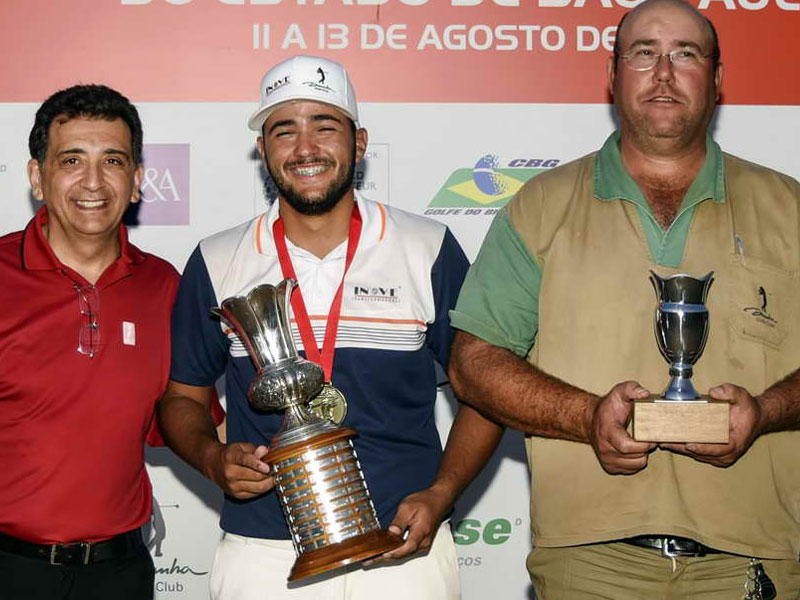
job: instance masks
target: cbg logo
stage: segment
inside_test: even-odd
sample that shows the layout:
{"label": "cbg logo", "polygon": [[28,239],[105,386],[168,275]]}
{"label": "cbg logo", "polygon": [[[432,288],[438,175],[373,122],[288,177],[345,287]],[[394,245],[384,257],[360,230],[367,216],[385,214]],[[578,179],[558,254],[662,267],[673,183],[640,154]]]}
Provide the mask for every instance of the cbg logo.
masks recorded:
{"label": "cbg logo", "polygon": [[507,162],[504,167],[498,155],[488,154],[481,157],[472,168],[461,168],[453,172],[431,202],[425,214],[429,215],[434,214],[446,215],[459,214],[492,214],[507,203],[528,179],[560,163],[559,159],[545,158],[515,158]]}

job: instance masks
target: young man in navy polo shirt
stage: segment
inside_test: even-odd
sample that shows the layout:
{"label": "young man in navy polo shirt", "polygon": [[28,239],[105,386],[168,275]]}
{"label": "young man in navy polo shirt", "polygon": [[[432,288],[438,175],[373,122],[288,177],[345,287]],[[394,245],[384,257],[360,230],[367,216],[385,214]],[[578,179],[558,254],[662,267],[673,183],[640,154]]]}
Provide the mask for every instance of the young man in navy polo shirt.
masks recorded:
{"label": "young man in navy polo shirt", "polygon": [[[452,234],[440,223],[368,200],[353,190],[353,174],[367,147],[367,131],[359,127],[355,92],[342,65],[316,57],[296,56],[273,67],[262,80],[260,109],[250,118],[249,127],[259,132],[258,149],[279,192],[277,202],[264,214],[240,226],[203,240],[186,265],[173,318],[173,364],[168,392],[158,409],[167,444],[227,492],[220,525],[226,533],[218,548],[211,579],[212,596],[217,600],[285,599],[386,600],[451,600],[460,597],[456,553],[447,523],[439,527],[457,495],[486,457],[476,456],[465,436],[451,437],[444,459],[433,415],[436,392],[435,361],[446,366],[452,334],[447,313],[453,306],[468,264]],[[306,323],[295,313],[305,352],[317,345],[327,380],[344,394],[349,404],[345,423],[360,432],[354,443],[381,525],[407,538],[403,546],[383,556],[384,567],[368,569],[352,568],[341,575],[291,589],[285,581],[296,557],[264,457],[283,415],[259,413],[249,406],[245,392],[256,372],[240,340],[208,312],[228,297],[245,294],[258,283],[276,284],[287,275],[287,262],[293,269],[309,316]],[[208,410],[214,383],[224,373],[227,379],[228,445],[218,442]],[[462,408],[453,429],[462,432],[485,426],[499,437],[500,429],[469,408]],[[338,336],[325,336],[326,324],[338,318]],[[341,289],[341,311],[332,308],[337,289]]]}
{"label": "young man in navy polo shirt", "polygon": [[153,598],[154,567],[139,530],[151,514],[151,485],[145,469],[143,447],[152,423],[155,404],[163,392],[168,377],[170,312],[179,278],[171,265],[130,245],[121,219],[130,202],[138,202],[142,171],[142,127],[135,107],[116,91],[99,85],[81,85],[57,92],[39,107],[29,141],[31,155],[28,170],[33,196],[44,204],[24,230],[0,238],[0,461],[0,595],[4,600],[144,600]]}

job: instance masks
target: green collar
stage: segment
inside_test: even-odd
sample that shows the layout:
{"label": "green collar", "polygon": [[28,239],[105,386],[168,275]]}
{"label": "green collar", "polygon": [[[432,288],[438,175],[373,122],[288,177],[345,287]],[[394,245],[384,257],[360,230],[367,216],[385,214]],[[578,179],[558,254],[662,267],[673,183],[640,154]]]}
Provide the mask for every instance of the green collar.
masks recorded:
{"label": "green collar", "polygon": [[[648,213],[651,213],[650,207],[638,186],[625,169],[619,148],[620,131],[615,131],[608,138],[596,156],[594,174],[594,196],[601,200],[606,201],[623,199],[632,202]],[[708,198],[720,204],[725,201],[725,191],[724,168],[721,149],[707,133],[706,140],[706,161],[684,197],[681,209],[682,211]]]}

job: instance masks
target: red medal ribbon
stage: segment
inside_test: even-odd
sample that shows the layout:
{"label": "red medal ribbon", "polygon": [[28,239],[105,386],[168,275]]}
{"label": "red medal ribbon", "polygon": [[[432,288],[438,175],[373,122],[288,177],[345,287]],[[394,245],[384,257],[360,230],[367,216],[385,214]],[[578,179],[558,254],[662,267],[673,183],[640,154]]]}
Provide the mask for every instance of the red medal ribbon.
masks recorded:
{"label": "red medal ribbon", "polygon": [[[319,350],[299,284],[291,299],[292,306],[299,331],[308,359],[322,366],[326,384],[331,381],[336,339],[340,318],[343,293],[344,279],[351,264],[357,248],[362,227],[362,220],[356,203],[354,202],[350,220],[345,264],[342,279],[332,301],[327,319],[322,351]],[[281,216],[273,223],[273,235],[283,276],[297,281],[297,277],[291,261],[285,241],[285,227]]]}

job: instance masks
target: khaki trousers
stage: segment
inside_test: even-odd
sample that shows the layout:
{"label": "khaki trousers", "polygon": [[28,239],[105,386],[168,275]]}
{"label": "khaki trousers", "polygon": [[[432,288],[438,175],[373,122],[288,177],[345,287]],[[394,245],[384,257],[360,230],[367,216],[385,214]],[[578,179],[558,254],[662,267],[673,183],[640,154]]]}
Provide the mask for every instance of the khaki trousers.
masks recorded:
{"label": "khaki trousers", "polygon": [[296,558],[291,541],[256,539],[226,533],[217,549],[210,581],[211,599],[216,600],[459,600],[461,596],[456,550],[448,523],[442,523],[428,554],[378,566],[363,568],[356,565],[337,572],[334,576],[299,585],[295,584],[287,585],[286,579]]}
{"label": "khaki trousers", "polygon": [[[539,600],[587,600],[591,599],[626,600],[739,600],[743,598],[749,558],[726,554],[713,554],[702,557],[678,557],[673,560],[662,556],[660,551],[637,547],[620,542],[559,548],[535,548],[528,557],[527,566]],[[778,600],[800,600],[800,564],[792,560],[762,560],[764,569],[776,587]]]}

